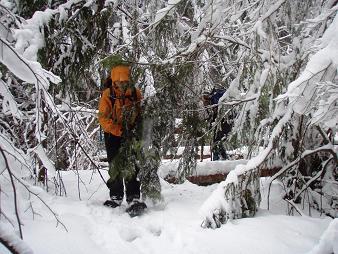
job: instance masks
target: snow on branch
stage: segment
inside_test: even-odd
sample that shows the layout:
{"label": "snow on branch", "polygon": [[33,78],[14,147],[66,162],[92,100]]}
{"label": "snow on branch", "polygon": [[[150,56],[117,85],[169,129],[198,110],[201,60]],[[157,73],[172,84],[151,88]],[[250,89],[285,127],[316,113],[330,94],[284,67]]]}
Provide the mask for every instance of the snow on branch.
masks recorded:
{"label": "snow on branch", "polygon": [[[44,41],[43,26],[48,25],[49,21],[56,15],[59,15],[59,22],[66,20],[68,16],[66,11],[79,4],[85,5],[93,1],[75,0],[70,0],[65,3],[60,5],[55,9],[47,9],[43,11],[36,11],[31,19],[27,20],[22,24],[21,24],[20,28],[15,30],[14,35],[16,42],[15,49],[27,59],[35,61],[37,60],[37,56],[38,50],[44,46]],[[77,11],[71,14],[76,15]]]}
{"label": "snow on branch", "polygon": [[312,122],[314,124],[321,122],[333,127],[338,122],[338,108],[335,106],[338,101],[338,95],[337,97],[338,88],[332,81],[337,77],[338,57],[338,14],[336,16],[322,37],[319,41],[320,43],[318,47],[320,50],[311,57],[304,70],[299,77],[288,85],[287,92],[277,97],[276,100],[290,100],[289,107],[292,107],[294,111],[301,115],[306,115],[310,114],[314,115]]}
{"label": "snow on branch", "polygon": [[149,26],[153,26],[155,28],[161,21],[171,10],[179,4],[182,0],[169,0],[166,7],[161,9],[157,11],[154,22]]}
{"label": "snow on branch", "polygon": [[2,147],[0,147],[0,152],[2,156],[2,160],[4,161],[5,169],[8,173],[12,187],[13,193],[14,208],[17,221],[20,234],[20,238],[23,239],[23,235],[22,231],[21,222],[19,215],[18,206],[18,202],[16,186],[14,180],[13,174],[10,167],[6,156],[4,151]]}
{"label": "snow on branch", "polygon": [[333,21],[327,30],[324,34],[320,42],[319,48],[323,48],[311,57],[305,69],[302,73],[299,78],[289,84],[287,92],[283,95],[279,96],[278,100],[287,96],[293,98],[291,97],[296,97],[301,95],[302,91],[300,87],[304,82],[308,81],[316,74],[321,72],[333,63],[334,67],[338,65],[338,51],[337,47],[338,43],[338,16],[337,14]]}
{"label": "snow on branch", "polygon": [[[330,159],[328,161],[323,167],[321,171],[320,171],[307,182],[303,187],[295,196],[293,199],[296,200],[299,195],[303,192],[309,187],[311,183],[317,179],[324,174],[328,164],[328,163],[332,161],[333,163],[337,164],[338,158],[337,160],[337,155],[335,152],[334,147],[332,144],[328,144],[313,150],[307,150],[302,153],[301,156],[292,162],[285,166],[269,179],[269,191],[268,191],[270,194],[270,189],[273,181],[278,178],[282,175],[284,174],[290,169],[298,165],[301,160],[309,156],[322,152],[330,153],[331,155]],[[269,208],[269,196],[268,198],[268,210]]]}
{"label": "snow on branch", "polygon": [[[236,214],[238,219],[242,213],[242,206],[238,204],[241,204],[241,199],[244,197],[240,195],[234,196],[229,195],[230,190],[234,189],[233,193],[241,193],[248,186],[244,184],[238,185],[246,178],[251,178],[246,176],[248,174],[250,176],[257,173],[260,165],[264,162],[273,149],[277,140],[282,132],[284,126],[290,119],[293,112],[289,109],[279,121],[272,133],[268,146],[257,156],[249,160],[246,165],[237,165],[235,169],[228,174],[224,182],[220,183],[218,187],[204,203],[200,208],[200,212],[204,218],[203,221],[203,225],[207,227],[212,227],[219,226],[218,219],[220,215],[229,219],[233,219],[228,215]],[[250,182],[257,189],[250,190],[252,196],[259,187],[255,182],[256,179],[252,178]],[[260,203],[256,203],[257,207]],[[234,204],[237,204],[235,207]]]}
{"label": "snow on branch", "polygon": [[[234,171],[230,172],[225,181],[220,184],[217,188],[201,207],[201,212],[204,217],[204,224],[217,225],[215,218],[217,219],[228,214],[230,214],[237,210],[237,214],[239,214],[238,206],[232,206],[234,200],[240,201],[234,197],[227,195],[230,189],[237,186],[241,175],[242,176],[251,170],[258,169],[261,164],[266,160],[275,147],[278,139],[282,132],[284,127],[291,119],[295,111],[299,114],[304,114],[309,107],[304,107],[304,104],[312,102],[312,99],[318,92],[315,88],[319,81],[329,81],[335,78],[338,64],[338,15],[337,15],[323,36],[321,40],[320,50],[314,55],[310,59],[305,69],[297,79],[289,84],[287,92],[277,98],[277,105],[274,116],[282,116],[273,130],[269,138],[269,142],[266,148],[257,156],[249,160],[246,165],[237,165]],[[278,9],[285,1],[279,1],[259,20],[262,21]],[[325,146],[312,151],[307,151],[301,156],[308,156],[309,154],[316,153],[320,151],[324,151],[333,152],[332,147]],[[289,167],[298,163],[295,161],[289,165],[278,173],[278,175]],[[280,113],[280,106],[287,105],[282,107],[283,114]],[[289,99],[288,103],[284,104],[284,99]],[[337,114],[333,122],[337,123]],[[336,102],[338,98],[334,95]],[[337,160],[336,156],[333,157]]]}
{"label": "snow on branch", "polygon": [[286,1],[287,0],[280,0],[275,3],[275,4],[271,6],[267,12],[265,12],[263,16],[261,16],[259,20],[258,21],[258,22],[262,22],[266,20],[268,18],[280,8]]}
{"label": "snow on branch", "polygon": [[[325,125],[330,128],[334,128],[334,127],[337,122],[338,108],[338,102],[337,104],[338,96],[338,86],[332,86],[330,89],[329,84],[332,82],[325,82],[327,86],[318,89],[320,92],[318,96],[316,98],[316,103],[318,106],[315,111],[314,109],[313,117],[311,120],[311,124],[315,125],[323,121]],[[321,96],[321,94],[326,94],[326,96]]]}
{"label": "snow on branch", "polygon": [[42,68],[40,63],[27,60],[22,56],[2,38],[0,38],[0,47],[2,54],[0,54],[0,61],[16,76],[20,79],[31,84],[42,84],[46,90],[49,86],[49,82],[56,84],[62,81],[60,78],[48,71]]}
{"label": "snow on branch", "polygon": [[39,195],[39,188],[34,187],[27,183],[21,178],[22,174],[16,174],[18,173],[12,170],[18,167],[13,167],[13,165],[9,162],[13,160],[8,160],[8,151],[6,151],[1,145],[0,147],[0,154],[2,155],[0,158],[4,161],[5,169],[8,173],[9,177],[11,181],[14,197],[15,214],[17,219],[18,225],[20,232],[20,237],[23,238],[20,219],[19,215],[18,204],[18,194],[16,190],[17,188],[17,183],[18,183],[22,186],[31,194],[39,199],[48,209],[54,216],[57,222],[57,224],[61,224],[66,231],[68,232],[68,231],[66,227],[60,220],[57,213],[54,212],[50,207]]}
{"label": "snow on branch", "polygon": [[2,224],[4,223],[0,223],[0,243],[8,249],[11,253],[16,254],[33,254],[33,252],[31,248],[21,239],[13,232],[11,232]]}
{"label": "snow on branch", "polygon": [[25,154],[22,150],[14,146],[14,145],[11,140],[7,138],[4,134],[0,133],[0,142],[1,146],[5,153],[11,156],[14,160],[10,160],[8,165],[12,168],[16,169],[17,171],[21,168],[29,171],[30,165],[32,165],[32,161],[30,157]]}
{"label": "snow on branch", "polygon": [[[40,63],[27,60],[22,56],[12,47],[4,40],[0,37],[0,49],[2,50],[2,54],[0,56],[0,61],[16,76],[20,79],[31,84],[35,84],[37,97],[36,100],[36,107],[35,111],[36,115],[36,131],[35,129],[36,137],[40,143],[44,138],[41,130],[42,126],[42,105],[41,101],[44,98],[50,109],[54,112],[57,110],[51,96],[48,92],[50,82],[57,84],[62,80],[50,72],[46,70],[41,67]],[[44,96],[42,98],[40,90]]]}
{"label": "snow on branch", "polygon": [[313,23],[324,22],[329,17],[333,14],[334,14],[334,12],[338,11],[338,5],[335,6],[330,9],[326,10],[318,16],[316,18],[312,19],[309,19],[305,21],[309,23]]}
{"label": "snow on branch", "polygon": [[6,114],[9,112],[15,117],[18,119],[22,119],[23,114],[21,110],[19,108],[15,99],[9,90],[9,89],[6,83],[2,80],[0,80],[0,95],[4,96],[3,97],[3,99],[2,108],[4,113]]}
{"label": "snow on branch", "polygon": [[45,166],[47,170],[50,177],[55,177],[56,175],[56,170],[54,165],[48,157],[41,143],[38,146],[31,150],[39,157],[39,158],[44,166]]}
{"label": "snow on branch", "polygon": [[246,43],[240,39],[236,37],[232,36],[228,36],[222,35],[224,36],[216,35],[213,37],[216,38],[229,41],[230,42],[243,46],[248,49],[250,49],[250,46]]}
{"label": "snow on branch", "polygon": [[271,6],[267,12],[262,16],[261,16],[255,24],[253,28],[253,31],[256,31],[261,37],[266,38],[266,34],[264,31],[262,26],[264,21],[268,18],[280,8],[286,1],[287,0],[280,0],[275,3],[275,4]]}
{"label": "snow on branch", "polygon": [[6,41],[1,38],[0,39],[0,48],[2,53],[0,55],[0,61],[16,76],[20,79],[29,83],[34,84],[37,82],[37,78],[38,78],[32,70],[32,68],[29,63],[25,61],[23,57],[18,54],[16,50],[11,47]]}
{"label": "snow on branch", "polygon": [[307,254],[316,254],[333,253],[337,253],[338,251],[338,220],[337,218],[333,220],[332,220],[328,227],[324,232],[321,237],[319,243]]}

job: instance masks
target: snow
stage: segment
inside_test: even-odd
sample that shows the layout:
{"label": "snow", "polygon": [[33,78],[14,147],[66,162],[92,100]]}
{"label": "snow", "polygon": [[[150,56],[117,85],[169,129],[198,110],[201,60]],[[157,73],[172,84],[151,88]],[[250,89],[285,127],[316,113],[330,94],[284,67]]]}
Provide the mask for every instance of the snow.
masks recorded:
{"label": "snow", "polygon": [[[324,67],[331,65],[337,69],[338,61],[338,16],[336,16],[322,38],[315,47],[321,48],[310,60],[300,77],[289,85],[287,93],[278,99],[290,98],[294,103],[292,109],[286,110],[280,102],[281,110],[276,110],[274,115],[284,115],[273,131],[268,146],[256,157],[250,160],[226,161],[208,161],[198,162],[195,174],[202,175],[228,173],[226,180],[220,184],[203,187],[194,185],[189,182],[179,185],[172,185],[162,180],[162,188],[163,202],[156,204],[147,201],[149,209],[147,213],[141,217],[131,218],[125,213],[126,203],[116,210],[101,206],[108,197],[108,190],[97,173],[90,170],[79,171],[79,175],[72,171],[60,173],[67,191],[67,197],[55,196],[54,184],[49,182],[49,193],[44,192],[44,186],[30,186],[26,188],[32,193],[28,195],[22,185],[18,184],[19,207],[24,237],[24,243],[18,237],[18,230],[13,214],[5,215],[13,207],[12,188],[3,188],[10,184],[5,175],[4,159],[0,156],[0,164],[4,177],[0,179],[1,193],[1,208],[0,239],[5,238],[27,253],[160,253],[260,253],[338,253],[338,222],[329,218],[312,218],[305,216],[286,216],[286,206],[282,199],[282,186],[277,182],[272,183],[271,210],[266,210],[267,188],[270,179],[261,179],[261,188],[263,200],[256,216],[252,218],[231,221],[216,230],[204,229],[200,226],[205,216],[211,216],[214,207],[224,207],[225,211],[229,205],[224,198],[224,187],[230,183],[237,183],[239,175],[259,165],[273,149],[273,143],[282,131],[284,124],[290,120],[293,111],[302,114],[307,108],[305,103],[315,88],[304,90],[304,84],[311,80],[315,73],[321,72]],[[0,39],[1,52],[0,60],[15,76],[24,81],[36,85],[36,91],[42,90],[49,106],[53,109],[53,102],[47,91],[51,80],[54,84],[60,82],[59,78],[41,67],[37,61],[37,51],[44,46],[43,25],[47,24],[53,15],[59,14],[59,22],[67,21],[67,12],[71,5],[81,0],[71,0],[54,10],[48,9],[43,12],[37,12],[19,28],[15,32],[15,51],[4,35]],[[200,15],[203,19],[196,31],[192,33],[193,42],[183,53],[190,53],[207,40],[204,30],[209,27],[214,28],[224,19],[226,1],[216,0],[206,5],[205,15]],[[14,175],[21,180],[25,176],[21,171],[28,173],[33,159],[15,146],[0,132],[0,143],[6,155]],[[7,84],[0,82],[0,93],[3,98],[3,112],[8,112],[20,119],[21,115],[17,105],[8,90]],[[261,37],[267,37],[263,22],[282,6],[285,0],[276,0],[274,5],[255,23],[254,29]],[[48,170],[50,176],[55,176],[55,168],[40,143],[34,151]],[[181,0],[169,0],[166,7],[157,12],[154,23],[148,27],[154,27],[172,11]],[[238,98],[240,94],[238,88],[243,65],[227,92],[220,101],[226,101],[226,97]],[[158,175],[163,177],[176,171],[178,161],[163,161]],[[55,212],[55,216],[68,227],[66,232],[60,225],[36,196],[41,197]],[[130,41],[130,32],[127,28],[127,20],[123,19],[123,36],[126,42]],[[270,73],[267,65],[260,77],[259,83],[262,87]],[[156,92],[153,88],[153,80],[149,79],[148,96]],[[336,101],[337,97],[323,98],[322,105]],[[245,43],[224,34],[223,39],[235,41],[247,47]],[[337,115],[333,116],[330,125],[337,125]],[[268,52],[262,50],[262,57],[270,58]],[[106,0],[105,5],[118,3],[113,0]],[[36,116],[36,123],[39,128],[42,119]],[[9,1],[2,0],[0,4],[11,5]],[[37,96],[37,109],[40,109],[40,100]],[[316,22],[325,15],[307,22]],[[0,253],[5,252],[4,248],[0,243]],[[84,6],[89,6],[94,2],[89,0]],[[329,12],[336,11],[338,7],[333,7]],[[324,106],[317,109],[326,112]],[[77,192],[81,190],[81,201]],[[1,30],[2,36],[7,31]],[[44,137],[38,136],[39,142]],[[25,183],[32,179],[24,179]],[[303,92],[305,97],[299,97]]]}
{"label": "snow", "polygon": [[[44,25],[48,25],[48,23],[54,15],[60,14],[59,22],[60,22],[66,18],[66,9],[69,9],[72,5],[80,2],[80,0],[70,0],[65,3],[61,5],[56,9],[47,9],[43,11],[36,11],[31,19],[25,20],[25,21],[20,28],[14,31],[14,35],[16,42],[15,49],[25,58],[32,61],[37,61],[37,56],[38,50],[43,47],[45,42],[44,39],[43,29],[41,29]],[[92,1],[87,1],[88,4]]]}
{"label": "snow", "polygon": [[4,41],[2,39],[1,42],[2,53],[0,56],[0,61],[5,65],[11,70],[12,70],[15,75],[22,80],[24,80],[30,83],[35,83],[37,79],[28,63],[27,65],[21,63],[21,61],[24,61],[22,56],[18,55],[12,47]]}
{"label": "snow", "polygon": [[287,93],[278,97],[278,99],[285,98],[285,96],[292,98],[297,98],[303,90],[299,88],[303,83],[308,81],[315,76],[315,74],[319,73],[325,70],[328,66],[332,64],[337,67],[338,63],[338,50],[336,46],[338,41],[338,16],[337,14],[332,23],[324,34],[321,40],[321,46],[323,49],[319,51],[314,55],[310,59],[305,69],[302,73],[299,78],[289,84]]}
{"label": "snow", "polygon": [[[55,197],[53,193],[44,195],[44,199],[59,216],[60,220],[66,225],[68,233],[61,227],[56,225],[56,220],[40,207],[39,212],[43,216],[36,216],[34,220],[29,212],[22,214],[24,240],[35,254],[75,254],[100,253],[104,254],[113,253],[160,253],[164,254],[175,253],[210,253],[217,254],[230,253],[234,254],[239,253],[263,254],[268,253],[280,254],[285,253],[304,253],[337,244],[331,240],[337,239],[337,221],[327,218],[317,218],[290,216],[285,215],[286,207],[281,204],[281,196],[282,188],[278,182],[273,183],[271,197],[271,210],[266,210],[266,193],[268,180],[263,178],[261,184],[263,199],[261,207],[255,217],[232,221],[216,230],[204,229],[200,226],[202,218],[197,211],[208,196],[216,189],[217,185],[203,187],[187,182],[180,185],[172,185],[162,181],[163,204],[152,204],[148,202],[148,212],[140,217],[130,218],[123,210],[126,206],[125,200],[122,208],[112,209],[101,205],[108,197],[108,191],[97,172],[86,170],[80,172],[81,180],[87,185],[80,184],[82,201],[78,199],[77,176],[74,172],[62,172],[62,177],[67,190],[67,197]],[[327,253],[318,251],[313,253]]]}
{"label": "snow", "polygon": [[[15,147],[7,137],[1,133],[0,134],[0,139],[1,149],[3,149],[8,161],[9,166],[13,171],[14,174],[22,175],[25,174],[29,174],[29,170],[30,166],[32,163],[32,161],[29,156],[28,156],[21,150]],[[1,171],[5,167],[5,163],[3,158],[1,155],[0,159]],[[23,173],[26,172],[28,173]]]}
{"label": "snow", "polygon": [[258,20],[254,26],[253,30],[257,32],[257,34],[263,38],[267,38],[267,36],[265,32],[264,33],[263,25],[261,20],[259,20],[259,22]]}
{"label": "snow", "polygon": [[264,13],[264,14],[260,19],[260,21],[263,21],[269,17],[281,7],[281,5],[282,5],[287,1],[285,0],[280,0],[278,1],[270,7],[268,11]]}
{"label": "snow", "polygon": [[282,4],[284,4],[286,0],[280,0],[278,1],[270,7],[270,9],[263,14],[255,24],[253,28],[253,31],[256,31],[259,36],[266,39],[267,37],[267,36],[264,30],[263,25],[263,21],[270,17],[270,16],[280,8]]}
{"label": "snow", "polygon": [[265,65],[265,68],[262,73],[260,77],[260,87],[263,87],[268,77],[268,75],[270,71],[270,69],[267,63],[263,64]]}
{"label": "snow", "polygon": [[154,22],[153,23],[155,27],[171,10],[178,4],[183,0],[169,0],[166,7],[161,9],[157,11]]}
{"label": "snow", "polygon": [[205,220],[212,221],[214,216],[215,211],[227,211],[228,213],[232,211],[232,200],[225,200],[225,191],[229,185],[229,184],[234,183],[236,186],[238,183],[238,177],[243,174],[258,167],[267,157],[273,149],[273,143],[276,137],[278,137],[281,132],[284,125],[290,119],[291,115],[291,110],[288,110],[280,120],[273,130],[270,138],[267,147],[262,150],[257,156],[252,158],[245,164],[240,164],[236,165],[235,169],[230,172],[229,173],[224,181],[219,184],[217,188],[207,199],[202,206],[200,211]]}
{"label": "snow", "polygon": [[323,234],[318,245],[315,246],[309,254],[319,254],[334,253],[338,253],[338,219],[334,219]]}
{"label": "snow", "polygon": [[36,153],[39,158],[44,166],[45,166],[48,172],[50,178],[51,177],[55,177],[56,175],[56,170],[53,164],[46,154],[46,153],[43,147],[42,148],[42,144],[39,144],[37,147],[32,150],[35,154]]}
{"label": "snow", "polygon": [[311,124],[317,124],[318,122],[322,122],[329,128],[334,128],[338,120],[336,107],[337,101],[337,89],[335,84],[335,80],[338,64],[338,51],[337,47],[338,39],[338,15],[336,15],[321,39],[318,40],[314,48],[318,48],[316,53],[310,57],[309,61],[299,77],[288,85],[287,93],[278,96],[276,100],[282,100],[289,99],[290,105],[294,111],[299,114],[312,115]]}
{"label": "snow", "polygon": [[[12,115],[18,119],[22,119],[23,114],[19,109],[17,104],[13,96],[9,90],[8,85],[4,82],[1,79],[0,81],[0,96],[1,94],[3,98],[2,107],[4,114],[7,114],[9,110],[10,111]],[[1,78],[1,74],[0,72],[0,76]]]}
{"label": "snow", "polygon": [[[0,223],[0,239],[3,241],[7,242],[9,246],[13,247],[17,252],[17,253],[24,254],[33,254],[33,252],[29,246],[23,241],[14,233],[10,232],[10,228],[9,230],[4,224]],[[10,254],[10,252],[4,247],[0,244],[0,253],[7,254],[7,253]]]}
{"label": "snow", "polygon": [[[145,90],[143,96],[144,99],[146,99],[155,95],[156,94],[156,90],[154,86],[154,80],[152,76],[150,71],[148,70],[146,70],[145,73],[145,78],[144,82]],[[139,63],[144,64],[148,64],[148,60],[144,57],[143,56],[139,58]]]}
{"label": "snow", "polygon": [[[247,163],[247,160],[242,159],[242,160],[210,161],[210,159],[209,159],[198,163],[196,169],[193,174],[194,175],[200,176],[204,175],[223,174],[228,173],[232,170],[238,165],[245,164]],[[161,165],[159,171],[159,176],[163,178],[167,176],[175,176],[176,172],[179,162],[178,160],[164,160]]]}
{"label": "snow", "polygon": [[[338,33],[337,35],[338,25],[338,15],[336,15],[332,23],[325,32],[321,40],[322,45],[320,46],[324,47],[329,46],[331,50],[335,50],[333,51],[335,55],[332,58],[336,65],[338,64],[337,51],[336,47],[335,46],[338,39]],[[338,6],[337,6],[333,9],[338,10]]]}
{"label": "snow", "polygon": [[[29,83],[37,85],[39,89],[44,90],[49,88],[49,81],[55,84],[62,82],[60,78],[52,73],[42,68],[40,63],[33,61],[28,60],[20,54],[5,41],[0,38],[0,44],[2,51],[0,55],[0,61],[16,76],[20,79]],[[42,84],[43,86],[41,89],[38,84]],[[48,97],[45,90],[46,98]]]}

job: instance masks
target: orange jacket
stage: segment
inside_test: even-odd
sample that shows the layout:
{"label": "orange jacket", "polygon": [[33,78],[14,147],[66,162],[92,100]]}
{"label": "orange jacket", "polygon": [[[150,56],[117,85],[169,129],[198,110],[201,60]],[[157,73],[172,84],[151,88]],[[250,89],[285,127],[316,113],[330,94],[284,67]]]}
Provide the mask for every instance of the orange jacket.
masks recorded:
{"label": "orange jacket", "polygon": [[110,133],[115,136],[122,136],[122,130],[123,126],[122,124],[123,112],[132,110],[128,125],[134,125],[136,118],[140,113],[141,109],[141,102],[142,96],[140,90],[136,88],[136,94],[137,100],[134,99],[132,93],[132,89],[130,88],[127,89],[124,96],[125,98],[123,101],[122,91],[118,87],[113,85],[115,96],[115,102],[113,108],[111,103],[110,94],[110,89],[108,88],[104,90],[100,99],[99,104],[99,108],[98,119],[101,126],[105,132]]}

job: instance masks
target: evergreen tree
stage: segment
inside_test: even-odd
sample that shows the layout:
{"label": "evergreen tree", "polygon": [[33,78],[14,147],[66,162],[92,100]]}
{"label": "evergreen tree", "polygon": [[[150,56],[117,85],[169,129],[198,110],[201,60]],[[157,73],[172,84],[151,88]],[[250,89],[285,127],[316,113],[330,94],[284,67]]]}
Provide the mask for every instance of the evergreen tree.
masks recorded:
{"label": "evergreen tree", "polygon": [[[9,156],[10,151],[22,159],[26,174],[37,177],[40,169],[49,171],[46,181],[54,179],[55,191],[60,194],[64,188],[54,168],[63,170],[97,168],[99,130],[95,113],[100,92],[100,83],[111,71],[103,65],[110,56],[118,54],[124,57],[132,67],[132,82],[143,90],[144,98],[144,121],[151,133],[143,136],[143,145],[136,141],[139,156],[135,159],[143,170],[140,174],[143,181],[150,178],[143,188],[145,196],[158,198],[160,191],[159,179],[156,173],[162,156],[177,149],[177,145],[186,147],[177,171],[180,182],[193,173],[196,165],[197,146],[201,137],[207,138],[200,95],[214,87],[225,88],[226,92],[220,101],[217,122],[222,118],[228,118],[231,111],[234,116],[234,129],[226,141],[228,148],[249,146],[249,159],[259,154],[260,146],[265,149],[257,168],[263,165],[284,167],[279,175],[285,184],[285,200],[296,210],[298,202],[303,202],[305,192],[311,196],[310,204],[332,216],[337,202],[327,182],[337,182],[336,157],[330,144],[337,127],[336,91],[337,75],[336,61],[327,62],[318,56],[322,50],[329,50],[330,28],[336,19],[336,1],[331,0],[293,1],[288,0],[250,1],[211,0],[201,1],[182,0],[178,1],[152,0],[142,1],[22,1],[6,0],[6,6],[0,5],[1,38],[0,75],[0,131],[1,149],[6,150],[5,156]],[[255,208],[259,203],[259,194],[255,194],[258,174],[253,173],[256,178],[250,178],[250,188],[243,184],[244,190],[234,200],[244,196],[246,201],[255,200]],[[311,57],[319,58],[321,68],[301,82],[305,72],[312,71]],[[182,133],[175,134],[176,119],[182,119]],[[239,200],[237,214],[242,216],[245,206]],[[319,205],[321,197],[325,198],[325,209]],[[300,93],[290,93],[295,86]]]}

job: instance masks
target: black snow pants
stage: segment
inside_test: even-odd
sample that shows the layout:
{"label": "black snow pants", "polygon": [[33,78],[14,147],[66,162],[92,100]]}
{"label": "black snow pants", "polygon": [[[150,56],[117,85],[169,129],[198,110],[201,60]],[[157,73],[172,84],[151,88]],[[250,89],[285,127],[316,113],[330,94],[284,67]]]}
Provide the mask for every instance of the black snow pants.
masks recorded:
{"label": "black snow pants", "polygon": [[[111,166],[114,158],[118,153],[122,143],[122,138],[105,132],[104,135],[106,149],[107,153],[107,157],[109,164],[109,170],[112,170]],[[124,192],[123,177],[117,177],[115,178],[110,178],[107,182],[107,186],[110,191],[110,198],[113,200],[122,201],[124,196]],[[140,183],[137,177],[138,169],[136,172],[128,181],[125,181],[126,199],[128,203],[135,199],[140,199]],[[123,169],[118,169],[114,168],[114,170],[121,170]],[[124,158],[127,160],[129,158]]]}

